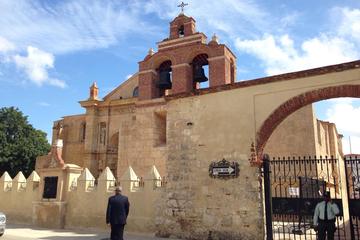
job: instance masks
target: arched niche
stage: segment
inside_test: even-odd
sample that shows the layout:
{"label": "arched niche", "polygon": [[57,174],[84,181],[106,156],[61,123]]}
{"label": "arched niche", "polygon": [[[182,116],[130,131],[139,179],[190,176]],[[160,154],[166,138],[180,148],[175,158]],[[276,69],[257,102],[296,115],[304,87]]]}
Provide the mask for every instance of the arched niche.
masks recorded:
{"label": "arched niche", "polygon": [[119,139],[119,132],[117,132],[113,134],[110,139],[108,147],[108,152],[115,153],[119,152],[118,151]]}
{"label": "arched niche", "polygon": [[195,89],[203,88],[204,87],[208,87],[209,74],[209,70],[208,65],[209,67],[208,57],[209,59],[208,54],[204,53],[196,55],[193,59],[191,63],[192,67],[193,87]]}

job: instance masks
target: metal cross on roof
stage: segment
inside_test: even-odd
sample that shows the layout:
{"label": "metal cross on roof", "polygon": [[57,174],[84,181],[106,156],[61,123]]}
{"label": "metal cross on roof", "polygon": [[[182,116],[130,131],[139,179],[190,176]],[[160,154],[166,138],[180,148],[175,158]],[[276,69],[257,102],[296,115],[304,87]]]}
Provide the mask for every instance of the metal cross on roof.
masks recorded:
{"label": "metal cross on roof", "polygon": [[187,3],[181,2],[181,4],[177,6],[180,7],[181,7],[181,13],[185,12],[184,11],[184,7],[188,5]]}

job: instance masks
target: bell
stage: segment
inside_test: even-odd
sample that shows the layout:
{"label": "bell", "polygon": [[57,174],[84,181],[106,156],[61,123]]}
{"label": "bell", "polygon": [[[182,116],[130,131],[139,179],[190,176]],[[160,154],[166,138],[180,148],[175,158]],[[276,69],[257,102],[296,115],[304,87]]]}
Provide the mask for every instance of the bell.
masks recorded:
{"label": "bell", "polygon": [[208,79],[205,75],[204,73],[204,69],[201,67],[203,66],[195,65],[194,72],[194,82],[204,82],[208,81]]}
{"label": "bell", "polygon": [[161,71],[163,72],[160,72],[159,80],[157,84],[157,87],[161,89],[171,89],[172,85],[170,77],[170,72],[166,71]]}

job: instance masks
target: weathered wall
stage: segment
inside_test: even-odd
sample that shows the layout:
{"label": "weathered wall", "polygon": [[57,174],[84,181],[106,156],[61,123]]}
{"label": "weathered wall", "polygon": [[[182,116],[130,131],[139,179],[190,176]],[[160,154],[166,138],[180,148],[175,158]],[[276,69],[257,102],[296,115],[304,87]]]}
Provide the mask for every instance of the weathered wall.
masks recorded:
{"label": "weathered wall", "polygon": [[[77,178],[77,184],[65,183],[70,188],[66,190],[64,201],[41,201],[39,185],[41,179],[35,172],[26,180],[20,172],[13,180],[6,172],[0,179],[0,210],[6,214],[9,223],[15,223],[32,224],[40,221],[33,218],[41,218],[41,214],[36,216],[34,208],[40,203],[48,204],[48,206],[43,207],[44,211],[51,212],[53,206],[61,204],[65,207],[65,228],[107,228],[105,221],[107,203],[110,196],[114,194],[115,179],[108,167],[97,181],[98,185],[94,185],[95,179],[87,169]],[[123,194],[129,197],[130,209],[126,229],[127,231],[142,232],[155,232],[155,206],[159,199],[164,186],[154,165],[148,172],[142,183],[139,182],[136,174],[130,167],[121,179],[117,179],[123,188]],[[39,220],[46,226],[47,222]],[[48,223],[48,227],[52,227],[51,223]],[[19,180],[19,175],[22,175]]]}
{"label": "weathered wall", "polygon": [[150,106],[144,106],[138,105],[136,108],[136,112],[131,119],[122,125],[120,131],[118,166],[117,175],[121,177],[127,166],[131,165],[140,177],[144,177],[148,170],[153,165],[155,165],[162,176],[166,176],[166,171],[165,167],[167,155],[166,136],[166,121],[159,120],[159,114],[163,115],[166,110],[165,102],[163,101],[158,104],[160,105]]}
{"label": "weathered wall", "polygon": [[313,112],[313,107],[311,104],[300,109],[292,114],[281,123],[275,130],[272,134],[267,143],[264,150],[265,153],[269,154],[270,157],[287,157],[310,156],[308,155],[315,156],[316,154],[316,148],[317,144],[315,142],[317,132],[316,131],[316,126],[314,126],[314,117],[316,123],[316,118]]}
{"label": "weathered wall", "polygon": [[[238,102],[244,102],[249,99],[247,93],[232,95],[237,93],[229,92],[224,93],[212,94],[169,102],[167,117],[169,126],[168,139],[168,154],[167,171],[170,178],[161,204],[166,210],[158,213],[157,224],[159,235],[199,239],[206,239],[210,233],[214,239],[261,239],[263,235],[262,202],[260,194],[257,168],[250,167],[248,160],[249,144],[249,137],[253,133],[252,125],[247,122],[252,120],[251,109],[247,108],[239,109]],[[240,177],[233,179],[226,180],[210,178],[208,170],[211,162],[224,159],[240,163]],[[235,96],[237,101],[232,100]],[[251,106],[251,101],[247,103]]]}
{"label": "weathered wall", "polygon": [[[167,187],[160,204],[165,210],[157,214],[158,234],[164,236],[173,236],[198,239],[206,239],[211,232],[213,239],[229,238],[246,239],[261,239],[264,233],[263,228],[263,221],[262,200],[260,196],[257,168],[251,167],[248,160],[251,155],[250,148],[252,142],[256,142],[258,132],[263,124],[278,107],[291,98],[313,90],[318,90],[319,99],[333,96],[331,92],[324,92],[320,90],[326,87],[347,84],[360,84],[360,69],[355,69],[342,72],[335,72],[313,76],[302,75],[287,81],[277,81],[259,84],[241,83],[227,91],[209,90],[213,93],[196,96],[186,95],[170,96],[167,111],[168,127],[167,144],[168,152],[167,171],[169,178]],[[208,174],[208,169],[211,161],[220,161],[223,157],[230,161],[237,161],[240,165],[240,177],[233,179],[227,180],[211,179]],[[303,107],[311,102],[305,103],[301,106],[299,101],[299,106]],[[314,125],[312,117],[309,124]],[[341,94],[346,95],[346,91]]]}

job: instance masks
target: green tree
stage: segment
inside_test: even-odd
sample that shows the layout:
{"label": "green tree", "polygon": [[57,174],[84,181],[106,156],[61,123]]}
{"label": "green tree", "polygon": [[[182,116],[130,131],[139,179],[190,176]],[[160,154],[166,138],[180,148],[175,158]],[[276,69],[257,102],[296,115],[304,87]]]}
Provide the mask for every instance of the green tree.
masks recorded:
{"label": "green tree", "polygon": [[34,170],[36,158],[38,156],[43,155],[48,153],[50,149],[50,145],[47,141],[45,132],[35,129],[28,121],[27,116],[24,116],[22,112],[18,109],[13,107],[4,107],[0,109],[0,176],[7,170],[13,178],[19,171],[23,171],[24,175],[27,176]]}

